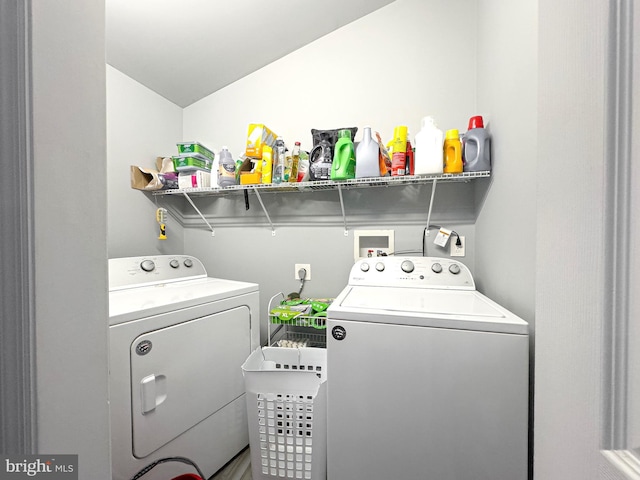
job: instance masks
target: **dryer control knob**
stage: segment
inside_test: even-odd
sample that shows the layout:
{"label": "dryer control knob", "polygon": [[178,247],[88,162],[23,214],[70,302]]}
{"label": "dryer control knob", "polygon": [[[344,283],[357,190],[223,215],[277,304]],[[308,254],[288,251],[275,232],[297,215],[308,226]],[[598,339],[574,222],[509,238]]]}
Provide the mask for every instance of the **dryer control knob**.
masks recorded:
{"label": "dryer control knob", "polygon": [[178,260],[174,259],[170,261],[170,267],[174,268],[175,269],[179,267],[179,264]]}
{"label": "dryer control knob", "polygon": [[413,272],[415,267],[414,266],[413,262],[406,260],[401,263],[401,268],[405,273],[409,273]]}
{"label": "dryer control knob", "polygon": [[377,271],[381,272],[384,271],[385,267],[384,263],[380,262],[378,262],[375,267]]}
{"label": "dryer control knob", "polygon": [[193,266],[193,261],[190,259],[188,258],[183,261],[184,265],[189,268]]}
{"label": "dryer control knob", "polygon": [[155,265],[153,261],[151,260],[145,260],[141,262],[140,267],[143,271],[150,272],[154,270],[155,269]]}
{"label": "dryer control knob", "polygon": [[455,275],[459,274],[461,270],[458,264],[451,264],[449,268],[450,273],[454,274]]}
{"label": "dryer control knob", "polygon": [[362,263],[360,267],[361,271],[366,272],[368,272],[370,268],[369,264],[367,263]]}
{"label": "dryer control knob", "polygon": [[442,272],[442,266],[438,263],[434,263],[431,268],[433,272],[438,274]]}

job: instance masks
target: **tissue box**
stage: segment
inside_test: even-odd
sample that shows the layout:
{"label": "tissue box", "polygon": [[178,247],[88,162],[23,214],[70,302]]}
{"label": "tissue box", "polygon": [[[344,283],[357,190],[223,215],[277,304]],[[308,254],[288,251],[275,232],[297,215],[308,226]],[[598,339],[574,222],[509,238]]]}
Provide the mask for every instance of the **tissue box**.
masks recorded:
{"label": "tissue box", "polygon": [[189,188],[203,188],[211,186],[211,173],[201,170],[196,170],[189,172],[182,172],[178,174],[178,185],[180,189]]}
{"label": "tissue box", "polygon": [[256,158],[261,158],[263,146],[266,145],[274,147],[277,135],[263,124],[249,124],[245,153],[247,157]]}

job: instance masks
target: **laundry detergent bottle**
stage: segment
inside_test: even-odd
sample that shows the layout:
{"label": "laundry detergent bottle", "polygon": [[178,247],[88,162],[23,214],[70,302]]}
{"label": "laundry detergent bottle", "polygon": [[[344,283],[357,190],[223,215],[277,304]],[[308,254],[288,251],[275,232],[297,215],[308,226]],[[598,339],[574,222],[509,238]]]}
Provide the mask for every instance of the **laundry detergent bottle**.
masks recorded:
{"label": "laundry detergent bottle", "polygon": [[381,176],[379,154],[379,145],[377,141],[372,138],[371,126],[365,126],[363,130],[363,138],[357,146],[356,151],[355,178],[364,178],[377,177]]}
{"label": "laundry detergent bottle", "polygon": [[414,175],[435,174],[443,174],[443,148],[444,136],[443,131],[438,128],[433,118],[429,116],[422,118],[421,130],[415,135],[415,144]]}
{"label": "laundry detergent bottle", "polygon": [[334,155],[331,170],[331,180],[345,180],[355,178],[355,171],[356,161],[353,141],[351,138],[351,131],[347,129],[343,129],[338,132],[338,139],[334,148]]}
{"label": "laundry detergent bottle", "polygon": [[235,174],[236,170],[236,164],[231,153],[226,146],[223,146],[220,153],[218,176],[218,187],[224,187],[238,184]]}
{"label": "laundry detergent bottle", "polygon": [[485,128],[482,116],[475,116],[470,118],[469,123],[468,130],[463,137],[463,152],[464,172],[491,171],[491,160],[490,156],[491,144],[491,139],[489,134]]}
{"label": "laundry detergent bottle", "polygon": [[459,131],[456,129],[452,129],[446,131],[444,143],[444,151],[443,158],[444,164],[443,173],[450,173],[454,174],[463,172],[462,151],[462,145],[459,136]]}

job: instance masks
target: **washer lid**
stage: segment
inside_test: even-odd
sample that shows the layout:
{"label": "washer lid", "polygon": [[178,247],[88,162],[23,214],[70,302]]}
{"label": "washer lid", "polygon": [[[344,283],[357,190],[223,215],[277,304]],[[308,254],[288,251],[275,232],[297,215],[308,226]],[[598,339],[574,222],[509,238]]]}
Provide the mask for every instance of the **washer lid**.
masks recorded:
{"label": "washer lid", "polygon": [[187,280],[140,287],[135,287],[109,292],[109,324],[111,325],[173,311],[224,299],[239,295],[258,291],[258,284],[206,277],[193,280]]}
{"label": "washer lid", "polygon": [[424,289],[381,287],[356,287],[348,286],[336,299],[328,309],[328,319],[361,321],[443,328],[449,328],[504,333],[528,334],[528,327],[525,321],[502,307],[477,291],[467,291],[440,289]]}

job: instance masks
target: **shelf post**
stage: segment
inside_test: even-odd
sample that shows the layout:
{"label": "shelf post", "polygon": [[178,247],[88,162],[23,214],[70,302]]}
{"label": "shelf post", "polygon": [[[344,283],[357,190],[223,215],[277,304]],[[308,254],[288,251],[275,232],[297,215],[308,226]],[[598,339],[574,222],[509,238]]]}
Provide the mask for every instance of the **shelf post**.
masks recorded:
{"label": "shelf post", "polygon": [[256,187],[253,187],[253,190],[256,195],[268,221],[270,225],[272,233],[272,236],[275,236],[275,229],[271,219],[265,206],[262,200],[258,190]]}
{"label": "shelf post", "polygon": [[186,192],[183,192],[184,197],[186,198],[197,213],[201,218],[207,225],[211,231],[211,236],[215,236],[215,232],[214,229],[197,207]]}
{"label": "shelf post", "polygon": [[429,236],[429,229],[430,221],[432,210],[433,203],[435,195],[436,187],[437,183],[437,179],[433,179],[432,189],[428,211],[426,237],[427,236]]}
{"label": "shelf post", "polygon": [[344,228],[344,236],[348,236],[348,231],[346,217],[344,203],[341,184],[337,183],[339,184],[337,185],[339,194],[341,209],[343,218]]}

